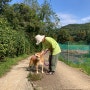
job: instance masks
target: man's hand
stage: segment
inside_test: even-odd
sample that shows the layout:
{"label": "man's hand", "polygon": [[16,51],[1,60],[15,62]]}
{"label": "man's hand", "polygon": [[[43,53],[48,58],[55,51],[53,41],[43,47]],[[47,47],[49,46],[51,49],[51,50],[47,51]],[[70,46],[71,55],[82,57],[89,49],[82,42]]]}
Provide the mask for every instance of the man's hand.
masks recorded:
{"label": "man's hand", "polygon": [[45,55],[49,50],[50,49],[45,49],[47,50],[44,50]]}
{"label": "man's hand", "polygon": [[42,54],[45,54],[50,50],[48,49],[44,50],[42,50]]}

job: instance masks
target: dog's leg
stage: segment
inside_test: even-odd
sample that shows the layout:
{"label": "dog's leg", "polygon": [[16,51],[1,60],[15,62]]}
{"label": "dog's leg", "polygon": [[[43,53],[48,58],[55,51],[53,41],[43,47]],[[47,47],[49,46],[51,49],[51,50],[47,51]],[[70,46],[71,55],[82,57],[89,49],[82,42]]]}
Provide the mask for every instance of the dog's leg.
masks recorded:
{"label": "dog's leg", "polygon": [[44,73],[43,70],[43,64],[42,67],[42,73]]}
{"label": "dog's leg", "polygon": [[38,65],[36,65],[36,72],[38,75]]}
{"label": "dog's leg", "polygon": [[29,64],[27,68],[28,71],[30,71],[31,66],[29,61]]}
{"label": "dog's leg", "polygon": [[31,59],[28,66],[28,70],[31,71],[33,68],[33,63]]}

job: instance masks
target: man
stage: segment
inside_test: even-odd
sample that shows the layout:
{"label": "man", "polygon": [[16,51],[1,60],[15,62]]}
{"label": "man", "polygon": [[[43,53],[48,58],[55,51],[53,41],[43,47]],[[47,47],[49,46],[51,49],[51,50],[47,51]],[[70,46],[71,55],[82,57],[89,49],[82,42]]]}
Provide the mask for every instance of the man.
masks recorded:
{"label": "man", "polygon": [[36,45],[40,44],[42,42],[43,47],[43,51],[46,53],[48,51],[50,51],[49,60],[49,71],[46,73],[50,74],[54,74],[55,72],[56,67],[58,59],[59,54],[61,51],[59,44],[56,42],[57,41],[50,37],[45,37],[45,35],[36,35],[35,38],[37,42],[36,41]]}

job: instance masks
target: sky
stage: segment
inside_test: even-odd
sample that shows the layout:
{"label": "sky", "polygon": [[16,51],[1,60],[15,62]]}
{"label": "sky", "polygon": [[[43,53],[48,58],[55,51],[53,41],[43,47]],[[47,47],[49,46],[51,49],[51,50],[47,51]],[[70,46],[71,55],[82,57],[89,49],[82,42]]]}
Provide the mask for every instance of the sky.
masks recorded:
{"label": "sky", "polygon": [[[56,14],[57,14],[60,20],[60,25],[63,26],[70,24],[82,24],[90,22],[90,0],[48,0],[48,2],[50,2],[51,7]],[[22,0],[12,0],[12,4],[15,3],[17,3],[21,1]],[[38,1],[40,4],[43,3],[44,0],[38,0]]]}

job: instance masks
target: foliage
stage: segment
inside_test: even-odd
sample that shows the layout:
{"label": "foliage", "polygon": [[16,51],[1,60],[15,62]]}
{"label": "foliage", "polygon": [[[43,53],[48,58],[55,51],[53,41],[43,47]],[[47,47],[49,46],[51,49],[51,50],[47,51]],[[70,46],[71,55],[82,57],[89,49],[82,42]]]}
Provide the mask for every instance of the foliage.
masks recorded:
{"label": "foliage", "polygon": [[9,56],[12,57],[20,55],[25,53],[29,53],[30,51],[30,45],[28,40],[25,36],[25,34],[19,31],[20,32],[16,32],[14,29],[13,31],[9,25],[7,28],[8,23],[6,19],[2,18],[0,18],[0,27],[1,25],[0,30],[0,35],[1,33],[0,38],[0,58],[3,57]]}
{"label": "foliage", "polygon": [[39,27],[38,23],[39,21],[38,16],[37,16],[35,11],[30,8],[31,7],[24,5],[26,4],[15,4],[11,6],[8,6],[5,8],[4,9],[3,15],[5,16],[13,28],[14,29],[18,30],[22,29],[20,30],[25,30],[29,32],[31,29],[31,31],[35,31],[36,29],[34,28],[39,28],[38,25]]}
{"label": "foliage", "polygon": [[90,43],[90,33],[88,33],[87,38],[86,40],[89,45]]}
{"label": "foliage", "polygon": [[59,19],[55,13],[52,9],[50,5],[47,0],[44,0],[44,2],[41,6],[39,16],[40,16],[40,20],[43,22],[45,22],[45,24],[43,28],[41,29],[47,30],[45,31],[50,30],[57,27],[59,22]]}
{"label": "foliage", "polygon": [[[42,6],[38,6],[40,5],[36,2],[38,0],[29,0],[33,2],[28,4],[29,5],[25,4],[21,3],[22,4],[16,4],[9,6],[10,5],[5,6],[5,7],[2,13],[5,18],[7,18],[7,20],[12,28],[13,29],[18,30],[16,31],[21,33],[22,32],[26,34],[27,34],[28,41],[27,39],[25,42],[29,43],[28,42],[29,39],[30,45],[30,51],[32,52],[37,50],[41,50],[41,44],[39,47],[35,45],[35,38],[34,40],[35,35],[39,33],[41,34],[45,34],[46,36],[50,36],[55,37],[55,39],[57,38],[56,34],[54,33],[56,33],[54,29],[57,26],[52,21],[51,17],[53,17],[53,21],[55,18],[55,21],[59,21],[57,16],[56,15],[52,10],[50,7],[49,3],[45,1],[43,5],[42,3]],[[19,36],[22,34],[18,35],[20,34],[16,34],[18,39],[21,37],[23,36]],[[18,50],[19,51],[23,51],[21,49],[17,49],[15,52]],[[25,40],[24,39],[20,39],[20,41],[22,42],[21,40]],[[17,43],[19,44],[18,40]],[[42,15],[43,13],[44,17]],[[20,54],[18,52],[16,53]],[[16,47],[18,48],[17,45]],[[34,4],[34,8],[33,6]],[[38,8],[35,8],[36,7]]]}
{"label": "foliage", "polygon": [[6,5],[3,10],[2,13],[5,18],[7,18],[7,19],[9,23],[12,28],[13,29],[17,30],[18,33],[19,29],[21,32],[21,30],[25,32],[29,37],[27,38],[30,38],[30,41],[34,41],[34,39],[33,39],[35,35],[39,33],[41,34],[45,34],[47,36],[52,35],[54,38],[54,35],[56,36],[55,34],[53,35],[51,34],[55,33],[55,28],[57,28],[58,22],[59,24],[59,19],[56,14],[55,14],[51,8],[51,7],[47,0],[44,0],[44,3],[40,5],[38,4],[37,0],[24,0],[29,2],[27,4],[26,1],[24,5],[24,3],[17,4],[14,4],[10,6],[11,5]]}
{"label": "foliage", "polygon": [[42,33],[43,31],[43,34],[50,31],[51,29],[52,31],[53,33],[53,30],[52,29],[58,27],[59,21],[60,21],[58,17],[54,11],[52,9],[50,3],[49,4],[47,0],[43,0],[45,1],[40,5],[39,6],[38,0],[24,0],[26,5],[28,5],[35,11],[36,11],[37,16],[38,14],[38,19],[41,21],[39,22],[40,24],[39,23],[40,27],[39,30],[40,28],[39,34],[41,32]]}
{"label": "foliage", "polygon": [[65,30],[60,30],[60,32],[57,38],[58,38],[58,42],[63,43],[64,43],[70,40],[70,34]]}
{"label": "foliage", "polygon": [[0,15],[2,13],[3,9],[11,0],[0,0]]}
{"label": "foliage", "polygon": [[[86,23],[86,24],[70,24],[71,25],[64,26],[58,30],[60,32],[58,33],[58,38],[57,38],[59,42],[63,43],[62,39],[63,40],[63,37],[62,36],[65,36],[66,41],[65,42],[67,42],[67,39],[68,39],[68,41],[70,41],[70,42],[78,42],[79,43],[79,42],[83,42],[83,43],[90,43],[90,37],[89,36],[90,36],[90,23]],[[69,39],[67,38],[66,32],[67,34],[69,34]],[[66,36],[65,35],[66,35]]]}

